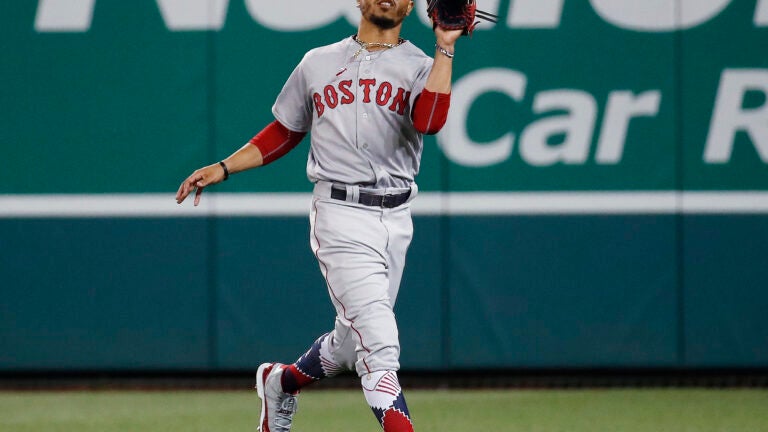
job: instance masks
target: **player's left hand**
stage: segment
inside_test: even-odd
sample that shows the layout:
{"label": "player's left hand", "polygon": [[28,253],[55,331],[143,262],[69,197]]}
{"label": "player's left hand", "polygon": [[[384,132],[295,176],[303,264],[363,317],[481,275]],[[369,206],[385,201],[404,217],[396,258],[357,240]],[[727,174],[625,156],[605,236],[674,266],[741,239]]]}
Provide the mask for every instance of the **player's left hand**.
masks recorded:
{"label": "player's left hand", "polygon": [[212,164],[195,171],[181,183],[176,195],[177,204],[181,204],[194,189],[195,191],[194,206],[198,206],[200,201],[203,190],[207,186],[219,183],[224,180],[224,172],[222,168],[219,164]]}
{"label": "player's left hand", "polygon": [[434,28],[434,32],[437,40],[437,44],[446,49],[453,51],[456,41],[463,35],[463,30],[447,30],[438,26]]}

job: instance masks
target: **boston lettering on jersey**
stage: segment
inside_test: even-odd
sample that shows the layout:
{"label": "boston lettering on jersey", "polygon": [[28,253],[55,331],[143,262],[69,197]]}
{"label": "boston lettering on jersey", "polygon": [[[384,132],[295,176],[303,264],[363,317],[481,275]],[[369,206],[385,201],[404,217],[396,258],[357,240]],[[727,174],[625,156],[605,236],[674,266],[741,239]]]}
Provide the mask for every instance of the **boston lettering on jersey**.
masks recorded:
{"label": "boston lettering on jersey", "polygon": [[[370,103],[374,102],[380,106],[387,106],[389,110],[398,114],[403,115],[412,93],[399,86],[395,92],[393,85],[387,81],[383,81],[377,84],[376,78],[360,78],[357,84],[358,88],[362,88],[363,96],[362,103]],[[344,80],[339,82],[337,86],[331,85],[326,85],[323,90],[322,94],[315,92],[313,98],[318,119],[322,116],[326,108],[334,109],[338,106],[352,104],[355,100],[355,92],[352,91],[353,80]]]}

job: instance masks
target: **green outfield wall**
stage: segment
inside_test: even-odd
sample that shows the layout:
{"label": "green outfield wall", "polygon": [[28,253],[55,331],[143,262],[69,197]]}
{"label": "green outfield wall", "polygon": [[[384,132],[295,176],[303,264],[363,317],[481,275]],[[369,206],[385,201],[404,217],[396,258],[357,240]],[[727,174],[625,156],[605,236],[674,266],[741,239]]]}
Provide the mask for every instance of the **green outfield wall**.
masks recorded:
{"label": "green outfield wall", "polygon": [[[416,231],[398,304],[404,369],[598,367],[768,367],[768,0],[480,0],[479,8],[499,15],[499,24],[481,23],[473,36],[458,42],[449,122],[439,135],[426,138],[414,215]],[[292,361],[316,336],[330,329],[334,313],[308,242],[309,183],[305,174],[308,139],[279,162],[219,185],[199,209],[174,204],[175,188],[193,169],[226,157],[272,120],[270,108],[289,73],[308,49],[354,34],[359,12],[353,0],[285,0],[267,5],[258,0],[31,0],[0,3],[0,147],[0,370],[248,370],[265,360]],[[420,0],[402,35],[430,53],[435,40]]]}

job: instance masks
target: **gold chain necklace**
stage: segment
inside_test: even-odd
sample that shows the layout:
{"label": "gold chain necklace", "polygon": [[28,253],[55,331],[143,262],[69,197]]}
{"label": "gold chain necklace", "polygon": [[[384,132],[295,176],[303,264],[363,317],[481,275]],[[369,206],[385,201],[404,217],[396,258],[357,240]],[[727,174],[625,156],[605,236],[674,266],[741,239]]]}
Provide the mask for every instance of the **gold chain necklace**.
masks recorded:
{"label": "gold chain necklace", "polygon": [[359,40],[355,34],[352,39],[359,44],[360,48],[356,51],[352,57],[353,59],[357,57],[363,50],[367,50],[370,48],[379,48],[390,49],[400,45],[406,41],[402,38],[398,38],[398,42],[396,44],[377,42],[364,42]]}

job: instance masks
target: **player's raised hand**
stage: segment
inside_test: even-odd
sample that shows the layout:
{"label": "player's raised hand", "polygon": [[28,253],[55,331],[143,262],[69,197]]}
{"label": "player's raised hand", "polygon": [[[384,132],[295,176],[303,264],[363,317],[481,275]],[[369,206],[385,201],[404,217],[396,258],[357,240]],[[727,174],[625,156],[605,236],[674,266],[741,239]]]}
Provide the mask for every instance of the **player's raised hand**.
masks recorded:
{"label": "player's raised hand", "polygon": [[448,30],[437,26],[434,30],[438,45],[442,46],[446,48],[453,48],[456,42],[463,34],[463,30]]}
{"label": "player's raised hand", "polygon": [[200,201],[202,192],[205,187],[219,183],[225,179],[225,173],[223,167],[217,163],[199,169],[194,172],[181,183],[176,195],[177,204],[181,204],[192,191],[195,190],[194,206],[198,206]]}

